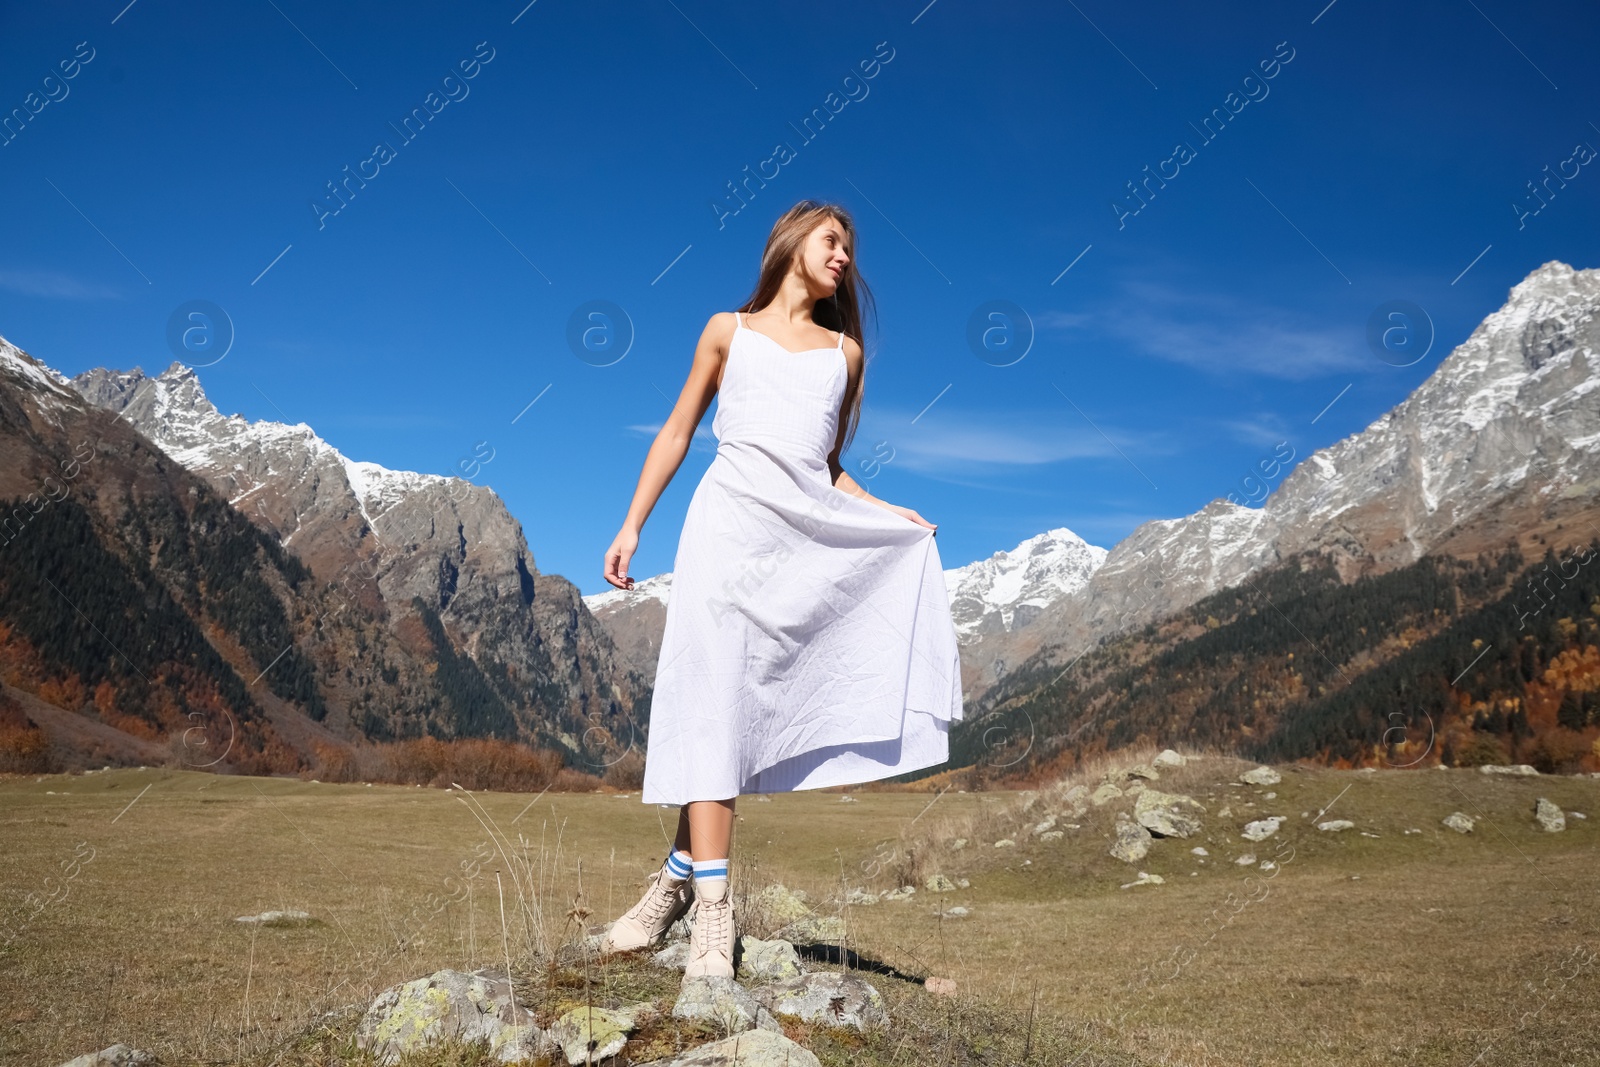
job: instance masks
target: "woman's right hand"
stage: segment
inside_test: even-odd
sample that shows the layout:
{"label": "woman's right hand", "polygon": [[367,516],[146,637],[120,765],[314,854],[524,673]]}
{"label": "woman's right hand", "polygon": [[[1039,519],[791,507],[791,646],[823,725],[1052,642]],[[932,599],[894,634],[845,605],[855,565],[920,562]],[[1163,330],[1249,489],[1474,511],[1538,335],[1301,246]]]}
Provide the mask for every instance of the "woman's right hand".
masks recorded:
{"label": "woman's right hand", "polygon": [[635,580],[627,574],[628,566],[637,547],[639,538],[637,532],[625,528],[620,531],[605,555],[604,576],[607,582],[619,589],[631,590]]}

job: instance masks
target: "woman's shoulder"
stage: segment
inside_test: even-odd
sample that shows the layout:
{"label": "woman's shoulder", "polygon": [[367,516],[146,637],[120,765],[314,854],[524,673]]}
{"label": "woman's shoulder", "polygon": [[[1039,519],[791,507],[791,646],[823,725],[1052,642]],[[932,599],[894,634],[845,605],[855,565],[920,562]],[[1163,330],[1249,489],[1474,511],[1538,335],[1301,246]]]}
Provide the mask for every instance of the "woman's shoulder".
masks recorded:
{"label": "woman's shoulder", "polygon": [[738,323],[735,312],[714,312],[707,321],[702,331],[700,344],[703,346],[708,342],[721,352],[727,351],[735,334]]}
{"label": "woman's shoulder", "polygon": [[708,320],[705,329],[706,333],[725,341],[732,338],[739,324],[739,314],[733,311],[724,311],[712,314]]}

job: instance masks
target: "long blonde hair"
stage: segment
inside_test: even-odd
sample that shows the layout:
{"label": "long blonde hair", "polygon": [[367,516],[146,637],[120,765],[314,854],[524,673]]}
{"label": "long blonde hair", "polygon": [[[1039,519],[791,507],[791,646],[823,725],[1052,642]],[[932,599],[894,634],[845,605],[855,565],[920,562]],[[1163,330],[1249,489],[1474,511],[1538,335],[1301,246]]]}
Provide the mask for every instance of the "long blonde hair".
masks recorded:
{"label": "long blonde hair", "polygon": [[[875,311],[875,303],[868,285],[860,279],[857,236],[851,215],[841,205],[805,199],[787,210],[773,225],[764,249],[758,279],[752,295],[735,310],[744,313],[759,311],[774,299],[801,250],[808,235],[827,218],[835,218],[843,229],[850,258],[833,296],[815,302],[813,317],[818,326],[850,335],[865,350],[863,323],[863,302]],[[862,374],[847,413],[847,429],[841,453],[848,449],[859,423],[865,380],[865,357]]]}

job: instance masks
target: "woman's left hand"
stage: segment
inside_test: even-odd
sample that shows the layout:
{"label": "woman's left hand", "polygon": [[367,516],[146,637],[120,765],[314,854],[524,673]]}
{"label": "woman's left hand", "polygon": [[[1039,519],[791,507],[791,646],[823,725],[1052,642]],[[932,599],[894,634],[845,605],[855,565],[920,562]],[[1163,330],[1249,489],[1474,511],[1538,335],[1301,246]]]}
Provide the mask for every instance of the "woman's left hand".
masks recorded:
{"label": "woman's left hand", "polygon": [[909,508],[885,503],[885,508],[934,531],[936,536],[937,526],[923,518],[919,513]]}

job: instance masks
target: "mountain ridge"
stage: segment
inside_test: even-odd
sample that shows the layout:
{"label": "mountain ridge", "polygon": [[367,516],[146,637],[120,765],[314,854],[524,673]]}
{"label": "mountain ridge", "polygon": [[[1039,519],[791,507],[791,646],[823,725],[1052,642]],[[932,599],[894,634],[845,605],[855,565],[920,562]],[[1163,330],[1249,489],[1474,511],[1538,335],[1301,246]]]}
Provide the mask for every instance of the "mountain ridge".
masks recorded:
{"label": "mountain ridge", "polygon": [[1600,408],[1585,402],[1599,378],[1600,269],[1578,270],[1552,259],[1528,274],[1408,397],[1361,429],[1309,455],[1255,509],[1219,499],[1186,516],[1144,523],[1116,545],[1088,582],[1042,620],[992,652],[985,683],[1048,646],[1063,664],[1104,638],[1144,626],[1306,552],[1327,556],[1344,580],[1413,563],[1464,530],[1494,529],[1498,507],[1507,519],[1503,533],[1513,533],[1520,513],[1574,511],[1600,491]]}
{"label": "mountain ridge", "polygon": [[[565,579],[538,572],[522,531],[493,490],[458,479],[392,470],[346,457],[307,426],[224,416],[211,404],[193,370],[176,362],[159,376],[97,369],[69,379],[2,339],[0,366],[15,393],[19,422],[86,418],[82,408],[107,414],[106,424],[142,444],[156,472],[168,464],[193,473],[303,565],[316,581],[316,612],[301,594],[285,594],[290,613],[314,629],[295,640],[325,659],[314,694],[334,710],[324,740],[376,740],[496,728],[503,737],[507,726],[500,704],[514,717],[516,738],[561,751],[598,772],[645,733],[649,682],[627,664]],[[447,665],[454,689],[423,671],[423,664]],[[114,555],[129,555],[114,531],[99,531]],[[328,635],[343,628],[349,647],[333,648]]]}

